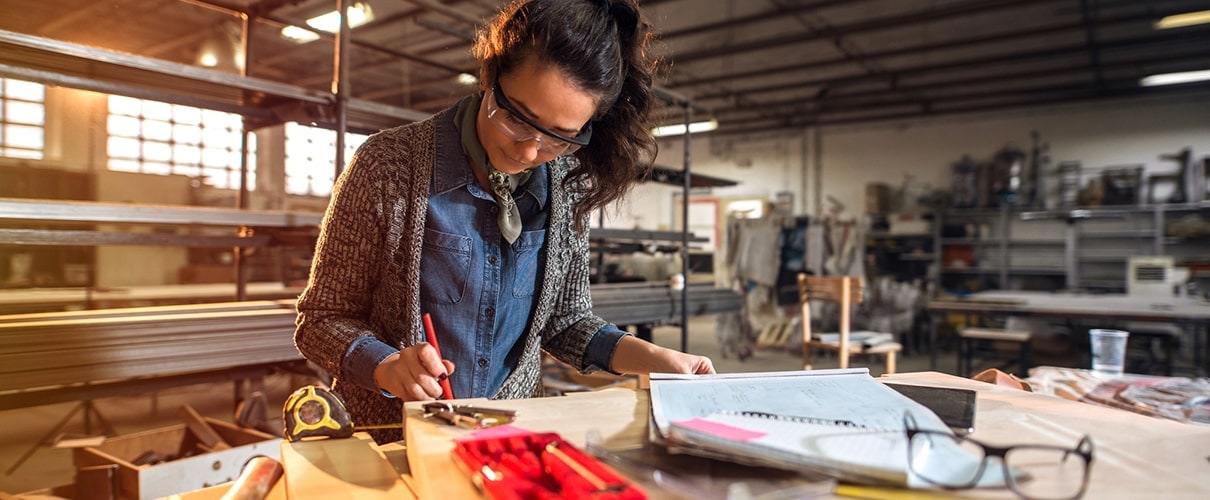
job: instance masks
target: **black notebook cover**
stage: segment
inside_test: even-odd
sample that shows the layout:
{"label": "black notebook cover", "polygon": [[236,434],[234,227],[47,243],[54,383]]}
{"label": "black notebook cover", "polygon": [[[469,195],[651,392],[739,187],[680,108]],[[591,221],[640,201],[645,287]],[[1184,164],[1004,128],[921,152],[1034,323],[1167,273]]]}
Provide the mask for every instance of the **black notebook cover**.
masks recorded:
{"label": "black notebook cover", "polygon": [[976,390],[963,389],[890,383],[884,384],[916,402],[930,409],[948,426],[957,434],[964,435],[973,431],[976,399]]}

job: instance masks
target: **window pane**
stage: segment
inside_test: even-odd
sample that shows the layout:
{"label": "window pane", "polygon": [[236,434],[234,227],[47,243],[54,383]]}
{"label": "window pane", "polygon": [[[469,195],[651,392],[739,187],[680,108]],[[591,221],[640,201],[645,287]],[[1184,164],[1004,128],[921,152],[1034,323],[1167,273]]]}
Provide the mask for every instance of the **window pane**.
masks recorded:
{"label": "window pane", "polygon": [[218,167],[223,167],[227,166],[228,155],[226,149],[206,148],[202,152],[202,163],[207,166]]}
{"label": "window pane", "polygon": [[147,119],[167,122],[172,119],[172,105],[156,101],[142,100],[142,116]]}
{"label": "window pane", "polygon": [[201,111],[201,122],[205,127],[226,128],[230,122],[229,113],[213,110],[206,109]]}
{"label": "window pane", "polygon": [[6,145],[29,149],[35,149],[40,151],[43,147],[43,132],[42,127],[10,124],[5,126],[3,140]]}
{"label": "window pane", "polygon": [[108,131],[110,135],[126,136],[128,137],[137,136],[139,132],[140,126],[139,120],[135,117],[110,114],[108,121]]}
{"label": "window pane", "polygon": [[5,106],[6,110],[5,115],[5,119],[10,122],[37,125],[44,125],[45,113],[42,104],[38,103],[21,101],[7,101]]}
{"label": "window pane", "polygon": [[45,87],[41,84],[18,80],[6,79],[5,90],[4,95],[10,98],[31,101],[44,101],[45,97]]}
{"label": "window pane", "polygon": [[171,164],[171,173],[191,177],[195,177],[200,173],[200,168],[196,165],[186,165],[175,162]]}
{"label": "window pane", "polygon": [[144,162],[142,168],[142,172],[156,174],[167,175],[171,173],[171,165],[162,163]]}
{"label": "window pane", "polygon": [[15,148],[5,148],[2,155],[13,158],[32,159],[40,159],[43,157],[42,152],[38,150]]}
{"label": "window pane", "polygon": [[179,144],[173,147],[173,159],[175,163],[186,165],[196,165],[201,163],[201,152],[198,147],[189,145],[179,145]]}
{"label": "window pane", "polygon": [[142,106],[141,100],[133,98],[121,96],[111,95],[109,98],[109,110],[111,114],[117,114],[131,116],[139,116]]}
{"label": "window pane", "polygon": [[196,125],[201,123],[201,113],[199,109],[191,107],[178,105],[173,107],[173,122],[179,124]]}
{"label": "window pane", "polygon": [[117,171],[136,172],[140,171],[141,167],[140,163],[136,161],[111,158],[108,163],[109,169]]}
{"label": "window pane", "polygon": [[195,145],[200,144],[202,135],[199,127],[195,125],[179,124],[173,126],[173,141],[177,143]]}
{"label": "window pane", "polygon": [[[233,131],[228,128],[233,122],[237,128],[242,122],[240,115],[159,102],[110,96],[110,164],[112,169],[129,169],[146,173],[187,175],[196,178],[203,177],[203,165],[215,168],[204,181],[217,187],[228,187],[232,168],[238,168],[242,148],[239,131]],[[254,141],[250,141],[248,158],[254,158]]]}
{"label": "window pane", "polygon": [[[287,192],[293,194],[307,194],[326,197],[330,193],[333,184],[336,135],[334,131],[287,122],[285,129],[286,133],[286,152],[285,167]],[[345,160],[351,158],[353,153],[369,136],[349,133],[345,135]]]}
{"label": "window pane", "polygon": [[285,190],[287,194],[302,195],[306,195],[310,193],[309,184],[305,177],[294,176],[286,178]]}
{"label": "window pane", "polygon": [[149,121],[143,121],[142,132],[144,139],[148,140],[161,141],[166,142],[171,140],[172,128],[169,123],[160,121]]}
{"label": "window pane", "polygon": [[144,141],[142,151],[144,159],[151,161],[155,161],[167,163],[172,160],[172,149],[167,143],[151,142]]}
{"label": "window pane", "polygon": [[204,182],[215,187],[225,188],[229,187],[226,169],[212,168],[204,168],[202,171]]}
{"label": "window pane", "polygon": [[118,137],[112,136],[108,138],[107,150],[108,148],[108,155],[112,158],[135,159],[139,158],[140,150],[140,144],[138,140],[130,138]]}
{"label": "window pane", "polygon": [[203,144],[210,147],[221,147],[233,143],[239,145],[238,137],[232,138],[230,133],[227,129],[213,127],[209,126],[205,126],[201,131],[202,141]]}
{"label": "window pane", "polygon": [[33,159],[41,159],[43,155],[45,136],[43,126],[45,122],[45,108],[43,103],[45,95],[44,85],[36,83],[4,78],[0,78],[0,156]]}
{"label": "window pane", "polygon": [[333,182],[331,176],[320,179],[314,179],[312,185],[312,194],[319,196],[327,196],[332,192]]}

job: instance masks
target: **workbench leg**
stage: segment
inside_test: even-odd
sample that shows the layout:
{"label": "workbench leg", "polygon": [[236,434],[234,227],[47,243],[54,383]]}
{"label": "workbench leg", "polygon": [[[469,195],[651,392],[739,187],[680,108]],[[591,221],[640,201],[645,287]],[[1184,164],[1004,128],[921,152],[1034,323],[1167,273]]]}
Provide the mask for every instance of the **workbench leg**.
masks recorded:
{"label": "workbench leg", "polygon": [[84,411],[85,432],[91,432],[91,415],[95,416],[108,436],[116,434],[110,424],[100,415],[92,401],[83,401],[75,406],[49,431],[44,435],[11,466],[6,471],[6,475],[10,475],[28,460],[39,448],[53,444],[55,436],[59,435],[77,413]]}

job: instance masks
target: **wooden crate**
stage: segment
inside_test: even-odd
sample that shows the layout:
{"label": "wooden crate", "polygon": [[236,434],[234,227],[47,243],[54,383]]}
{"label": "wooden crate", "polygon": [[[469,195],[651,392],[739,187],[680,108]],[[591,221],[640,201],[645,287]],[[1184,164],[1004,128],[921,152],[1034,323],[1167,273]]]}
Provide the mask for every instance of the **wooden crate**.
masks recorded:
{"label": "wooden crate", "polygon": [[[75,449],[73,459],[77,472],[77,482],[86,475],[95,478],[95,471],[99,468],[109,467],[112,474],[112,495],[121,499],[152,499],[191,491],[235,480],[239,475],[245,462],[254,456],[263,455],[280,460],[280,438],[260,431],[241,428],[229,423],[206,418],[210,426],[230,445],[230,449],[199,454],[153,465],[136,465],[132,462],[145,453],[152,452],[162,456],[178,455],[181,450],[198,449],[198,442],[183,424],[111,438],[98,446]],[[93,496],[86,492],[81,498],[108,498],[109,494],[101,488],[91,488]]]}

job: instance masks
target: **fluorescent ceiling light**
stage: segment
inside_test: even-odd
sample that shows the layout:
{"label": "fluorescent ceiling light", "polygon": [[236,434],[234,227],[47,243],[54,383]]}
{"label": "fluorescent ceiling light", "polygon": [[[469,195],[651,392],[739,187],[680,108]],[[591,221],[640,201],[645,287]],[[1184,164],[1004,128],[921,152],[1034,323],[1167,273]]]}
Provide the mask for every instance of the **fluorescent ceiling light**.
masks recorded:
{"label": "fluorescent ceiling light", "polygon": [[[306,21],[307,25],[315,29],[335,34],[340,28],[340,15],[338,11],[334,10],[311,18]],[[350,29],[366,24],[374,18],[372,11],[368,4],[362,3],[356,3],[348,7],[348,21]],[[299,43],[304,43],[318,39],[319,35],[303,28],[288,25],[281,30],[282,36],[293,40]]]}
{"label": "fluorescent ceiling light", "polygon": [[212,52],[205,52],[200,55],[198,62],[201,66],[208,67],[216,67],[218,64],[218,59],[216,55]]}
{"label": "fluorescent ceiling light", "polygon": [[1169,73],[1151,75],[1143,78],[1139,81],[1141,86],[1155,86],[1179,84],[1210,80],[1210,70],[1193,71]]}
{"label": "fluorescent ceiling light", "polygon": [[460,84],[468,86],[477,84],[479,79],[475,76],[468,73],[461,73],[456,77],[456,81]]}
{"label": "fluorescent ceiling light", "polygon": [[1210,10],[1189,12],[1176,15],[1167,16],[1161,19],[1154,24],[1155,29],[1168,29],[1184,27],[1200,24],[1210,23]]}
{"label": "fluorescent ceiling light", "polygon": [[[652,134],[657,137],[686,134],[686,126],[683,124],[676,124],[660,126],[652,129]],[[706,121],[693,122],[689,124],[688,129],[689,133],[696,133],[712,131],[718,128],[718,123],[717,119],[712,118]]]}

